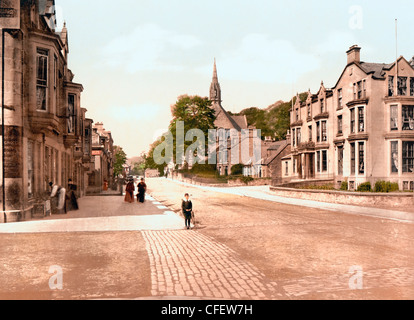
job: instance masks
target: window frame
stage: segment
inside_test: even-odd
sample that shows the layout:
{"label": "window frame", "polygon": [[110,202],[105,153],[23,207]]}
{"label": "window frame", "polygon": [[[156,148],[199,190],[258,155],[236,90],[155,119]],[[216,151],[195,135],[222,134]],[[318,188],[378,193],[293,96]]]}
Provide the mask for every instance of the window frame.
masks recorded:
{"label": "window frame", "polygon": [[[50,50],[38,47],[36,49],[36,110],[40,112],[48,112],[48,100],[49,96],[48,92],[49,78],[49,60]],[[43,93],[43,97],[41,98],[42,102],[41,103],[41,107],[39,107],[39,97],[41,92]]]}
{"label": "window frame", "polygon": [[[402,144],[402,172],[405,173],[413,173],[414,171],[414,141],[403,141]],[[409,151],[409,145],[411,145]]]}
{"label": "window frame", "polygon": [[[399,141],[391,141],[390,143],[390,147],[391,165],[391,174],[398,174],[399,172]],[[398,163],[395,163],[395,158],[396,158],[396,162]],[[396,157],[394,157],[395,154]]]}
{"label": "window frame", "polygon": [[[365,149],[365,142],[358,142],[358,174],[361,175],[365,175],[366,171],[365,154],[366,154]],[[362,168],[361,166],[362,164]]]}

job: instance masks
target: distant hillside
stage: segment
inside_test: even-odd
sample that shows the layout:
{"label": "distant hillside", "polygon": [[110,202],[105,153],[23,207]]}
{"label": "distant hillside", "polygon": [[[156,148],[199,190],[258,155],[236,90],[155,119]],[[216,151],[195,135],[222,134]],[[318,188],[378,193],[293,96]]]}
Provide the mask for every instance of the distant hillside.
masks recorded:
{"label": "distant hillside", "polygon": [[[282,140],[286,139],[286,135],[290,127],[290,111],[292,104],[296,102],[296,96],[289,102],[278,101],[263,110],[255,107],[244,109],[238,115],[245,115],[249,126],[254,126],[258,129],[262,129],[262,138],[267,137],[271,137],[277,140]],[[300,94],[301,102],[307,99],[307,93]]]}

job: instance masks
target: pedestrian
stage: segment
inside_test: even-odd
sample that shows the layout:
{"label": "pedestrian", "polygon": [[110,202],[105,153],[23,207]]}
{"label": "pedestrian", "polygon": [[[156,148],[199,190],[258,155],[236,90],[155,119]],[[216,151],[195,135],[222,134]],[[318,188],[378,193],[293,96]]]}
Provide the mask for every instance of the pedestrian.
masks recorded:
{"label": "pedestrian", "polygon": [[182,202],[182,210],[185,220],[185,225],[187,229],[190,229],[191,227],[191,220],[193,208],[192,202],[188,193],[186,193],[184,198]]}
{"label": "pedestrian", "polygon": [[135,189],[134,182],[133,180],[128,180],[126,188],[126,193],[124,201],[129,203],[133,203],[134,201],[134,193]]}
{"label": "pedestrian", "polygon": [[69,179],[68,182],[68,187],[69,191],[67,197],[69,200],[68,212],[69,211],[75,211],[79,210],[78,202],[76,197],[77,185],[73,184],[72,179]]}
{"label": "pedestrian", "polygon": [[141,178],[141,182],[137,185],[138,190],[137,199],[138,203],[144,203],[145,201],[145,194],[147,190],[147,186],[145,182],[144,178]]}
{"label": "pedestrian", "polygon": [[66,189],[50,181],[49,185],[51,189],[51,195],[50,193],[52,210],[58,214],[65,214],[67,213],[66,204]]}

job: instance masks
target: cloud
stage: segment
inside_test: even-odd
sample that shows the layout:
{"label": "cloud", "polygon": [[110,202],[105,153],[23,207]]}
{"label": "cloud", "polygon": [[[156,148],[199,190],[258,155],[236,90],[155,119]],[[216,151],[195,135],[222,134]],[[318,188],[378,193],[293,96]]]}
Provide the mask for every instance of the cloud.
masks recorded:
{"label": "cloud", "polygon": [[[217,57],[218,61],[220,77],[235,80],[263,83],[267,84],[272,83],[290,84],[297,81],[304,73],[316,70],[320,65],[319,59],[309,54],[298,51],[290,41],[279,39],[271,39],[270,35],[262,34],[248,34],[242,40],[239,46],[231,50],[223,52],[222,56]],[[198,71],[204,73],[212,73],[211,65],[199,68]]]}
{"label": "cloud", "polygon": [[353,33],[349,32],[339,31],[331,31],[325,41],[314,46],[313,50],[320,54],[325,53],[323,54],[328,54],[341,52],[345,53],[351,46],[356,44],[357,41]]}
{"label": "cloud", "polygon": [[185,60],[180,61],[178,53],[185,52],[203,44],[197,37],[186,34],[177,34],[172,31],[164,29],[154,24],[146,24],[137,27],[129,33],[118,37],[110,41],[102,50],[101,61],[107,66],[114,68],[121,68],[130,73],[134,73],[140,71],[182,71],[185,67]]}

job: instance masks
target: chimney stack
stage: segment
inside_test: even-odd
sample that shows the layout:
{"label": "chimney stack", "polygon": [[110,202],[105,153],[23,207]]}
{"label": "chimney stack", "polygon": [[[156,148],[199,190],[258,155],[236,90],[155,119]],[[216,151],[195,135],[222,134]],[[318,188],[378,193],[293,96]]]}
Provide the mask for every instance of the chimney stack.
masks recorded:
{"label": "chimney stack", "polygon": [[360,54],[361,48],[356,45],[355,45],[351,47],[350,48],[347,52],[347,59],[348,59],[347,63],[348,65],[352,63],[359,63],[360,61]]}

